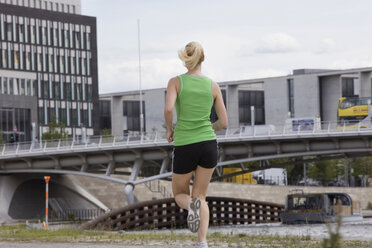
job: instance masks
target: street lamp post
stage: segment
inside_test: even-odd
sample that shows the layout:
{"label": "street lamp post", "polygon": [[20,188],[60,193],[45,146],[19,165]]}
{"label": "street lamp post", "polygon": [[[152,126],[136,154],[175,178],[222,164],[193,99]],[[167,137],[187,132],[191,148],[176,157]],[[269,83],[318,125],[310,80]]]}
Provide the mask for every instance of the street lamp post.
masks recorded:
{"label": "street lamp post", "polygon": [[139,85],[140,103],[140,134],[142,135],[144,130],[143,111],[142,101],[142,97],[141,72],[141,58],[140,41],[140,21],[138,18],[137,22],[138,26],[138,48],[139,66]]}

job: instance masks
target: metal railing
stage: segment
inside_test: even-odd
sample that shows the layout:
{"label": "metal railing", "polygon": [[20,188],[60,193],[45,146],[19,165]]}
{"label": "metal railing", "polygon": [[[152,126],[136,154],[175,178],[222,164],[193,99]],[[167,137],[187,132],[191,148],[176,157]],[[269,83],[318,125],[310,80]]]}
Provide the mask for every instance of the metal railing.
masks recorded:
{"label": "metal railing", "polygon": [[[117,147],[139,147],[149,145],[168,145],[165,132],[147,132],[140,135],[137,134],[121,136],[90,136],[85,139],[46,140],[39,143],[35,141],[33,142],[25,142],[9,143],[0,145],[0,157],[12,155],[23,155],[35,153],[44,154],[50,152],[60,152],[84,150],[101,149]],[[338,123],[326,122],[322,122],[315,126],[303,126],[299,125],[295,127],[288,125],[280,125],[248,126],[242,126],[239,128],[229,128],[217,133],[217,140],[239,139],[243,138],[247,139],[251,138],[280,137],[297,136],[297,137],[313,135],[316,136],[322,135],[343,134],[345,133],[358,135],[359,133],[372,132],[372,125],[358,124],[352,126],[342,125]]]}
{"label": "metal railing", "polygon": [[[113,210],[83,225],[82,229],[124,230],[144,229],[181,228],[186,227],[187,219],[187,211],[178,207],[173,197],[163,199],[137,203]],[[280,214],[283,210],[284,206],[280,204],[250,200],[221,197],[207,197],[206,200],[208,204],[210,212],[209,224],[212,226],[260,223],[280,222]]]}
{"label": "metal railing", "polygon": [[51,211],[50,216],[51,221],[86,221],[94,219],[100,216],[105,213],[105,211],[101,209],[65,209],[59,211],[53,210]]}
{"label": "metal railing", "polygon": [[147,188],[152,192],[156,193],[160,193],[164,198],[169,198],[173,197],[173,194],[168,192],[167,187],[163,186],[160,182],[160,180],[155,180],[157,181],[148,181],[144,183]]}

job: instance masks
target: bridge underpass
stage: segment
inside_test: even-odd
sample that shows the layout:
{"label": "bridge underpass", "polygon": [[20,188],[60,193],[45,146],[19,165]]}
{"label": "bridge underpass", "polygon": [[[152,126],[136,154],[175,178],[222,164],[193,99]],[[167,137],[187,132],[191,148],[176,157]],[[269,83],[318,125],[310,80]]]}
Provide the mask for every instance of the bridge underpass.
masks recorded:
{"label": "bridge underpass", "polygon": [[[129,203],[137,202],[133,190],[136,185],[156,180],[171,177],[171,158],[172,146],[158,135],[154,134],[140,137],[92,137],[85,142],[64,141],[46,142],[38,146],[30,143],[2,146],[0,157],[0,175],[27,174],[54,174],[87,176],[124,184],[125,188],[124,192]],[[344,157],[368,156],[372,153],[371,129],[344,131],[327,129],[319,132],[270,133],[263,135],[247,135],[240,133],[228,133],[218,137],[220,157],[218,168],[232,164],[239,164],[254,161],[265,161],[278,158],[301,157],[316,157],[316,159],[328,159]],[[146,173],[146,168],[150,168],[154,171],[150,176],[143,178],[137,177]],[[114,178],[114,174],[127,174],[129,179]],[[278,166],[267,164],[265,168]],[[221,177],[221,170],[217,169],[218,173]]]}

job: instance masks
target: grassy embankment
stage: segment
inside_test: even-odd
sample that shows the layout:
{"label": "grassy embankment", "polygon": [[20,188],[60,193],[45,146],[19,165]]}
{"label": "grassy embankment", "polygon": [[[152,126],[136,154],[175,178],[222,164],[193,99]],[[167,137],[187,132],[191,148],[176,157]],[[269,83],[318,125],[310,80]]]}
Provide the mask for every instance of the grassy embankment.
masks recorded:
{"label": "grassy embankment", "polygon": [[[192,245],[196,240],[196,236],[191,234],[182,234],[170,232],[168,233],[152,231],[140,232],[115,232],[87,231],[71,228],[56,230],[40,230],[27,228],[26,225],[11,225],[13,226],[2,225],[0,228],[0,242],[28,242],[32,241],[43,242],[69,242],[76,243],[80,242],[85,243],[107,243],[127,245],[135,245],[150,246],[154,245],[168,247],[177,247],[181,244],[188,245]],[[232,234],[232,235],[216,233],[211,233],[208,238],[210,247],[286,247],[290,248],[313,247],[322,247],[322,240],[312,238],[308,236],[303,236],[299,237],[293,236],[285,236],[257,235],[253,236],[242,234]],[[356,241],[341,241],[341,247],[356,247],[354,248],[372,247],[372,241]]]}

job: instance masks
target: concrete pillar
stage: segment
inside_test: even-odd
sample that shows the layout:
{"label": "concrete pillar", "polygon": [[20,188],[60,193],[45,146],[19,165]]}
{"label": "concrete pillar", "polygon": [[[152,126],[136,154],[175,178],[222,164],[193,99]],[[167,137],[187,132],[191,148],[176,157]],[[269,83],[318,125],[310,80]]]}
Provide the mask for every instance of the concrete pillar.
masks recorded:
{"label": "concrete pillar", "polygon": [[163,160],[159,174],[167,173],[166,172],[166,170],[168,165],[170,161],[169,157],[165,157],[167,158],[163,158],[165,159]]}
{"label": "concrete pillar", "polygon": [[371,81],[371,72],[360,72],[359,74],[360,92],[360,97],[370,97],[372,96]]}
{"label": "concrete pillar", "polygon": [[226,91],[227,110],[228,120],[228,128],[238,128],[239,126],[239,103],[238,86],[236,85],[228,85]]}
{"label": "concrete pillar", "polygon": [[116,136],[120,136],[123,135],[123,105],[121,97],[112,96],[111,99],[111,121],[112,131],[112,135]]}
{"label": "concrete pillar", "polygon": [[134,163],[129,181],[126,185],[124,190],[127,200],[128,204],[133,204],[137,201],[133,193],[134,187],[133,181],[135,181],[137,177],[143,163],[143,161],[141,158],[137,158]]}
{"label": "concrete pillar", "polygon": [[107,168],[106,172],[106,176],[110,176],[115,170],[115,162],[114,160],[110,160],[110,161]]}
{"label": "concrete pillar", "polygon": [[1,198],[0,205],[0,222],[9,222],[13,220],[8,214],[9,209],[11,201],[15,192],[17,188],[21,183],[22,182],[20,178],[19,177],[7,176],[4,176],[0,177],[0,200]]}

